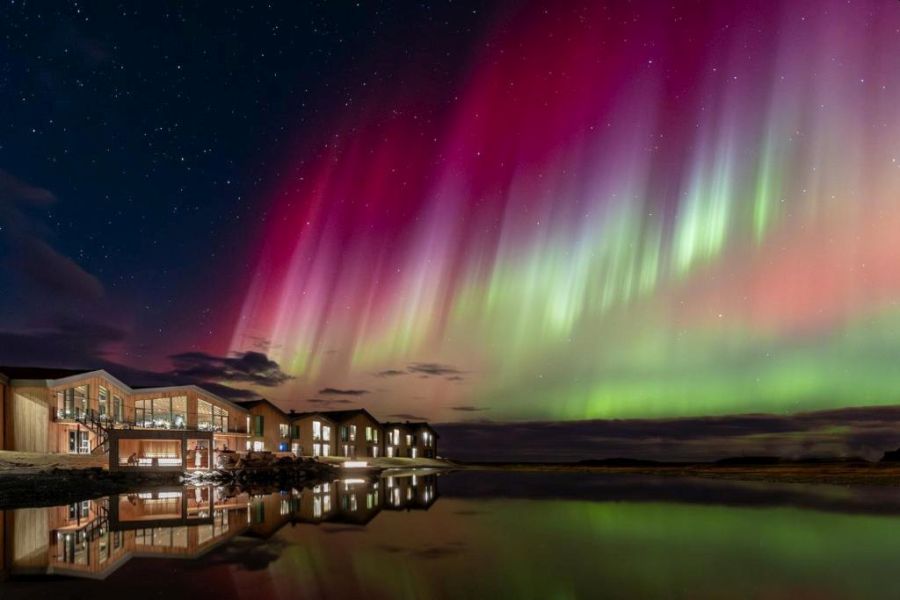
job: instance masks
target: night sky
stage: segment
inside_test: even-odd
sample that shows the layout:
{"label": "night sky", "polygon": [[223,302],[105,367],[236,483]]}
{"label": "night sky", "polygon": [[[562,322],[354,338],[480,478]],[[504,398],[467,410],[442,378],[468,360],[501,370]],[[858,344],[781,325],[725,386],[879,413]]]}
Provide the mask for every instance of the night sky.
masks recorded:
{"label": "night sky", "polygon": [[[6,3],[0,16],[0,363],[106,368],[131,383],[196,382],[233,397],[267,396],[288,409],[366,407],[381,418],[424,418],[443,423],[476,447],[491,427],[532,420],[541,432],[518,430],[523,447],[532,438],[579,440],[585,452],[651,454],[643,439],[673,436],[665,451],[686,456],[729,450],[864,453],[895,443],[891,408],[900,394],[900,4],[888,0],[764,2],[455,2],[187,3]],[[648,419],[652,431],[623,425],[622,441],[595,419]],[[746,413],[773,415],[723,430],[719,419]]]}

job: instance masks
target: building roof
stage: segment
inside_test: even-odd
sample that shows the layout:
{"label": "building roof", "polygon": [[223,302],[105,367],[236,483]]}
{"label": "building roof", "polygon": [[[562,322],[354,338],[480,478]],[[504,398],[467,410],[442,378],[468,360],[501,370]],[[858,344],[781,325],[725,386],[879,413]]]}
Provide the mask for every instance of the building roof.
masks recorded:
{"label": "building roof", "polygon": [[361,414],[366,416],[377,423],[378,421],[375,417],[364,408],[359,409],[339,410],[323,411],[320,413],[325,415],[337,422],[342,422],[352,418]]}
{"label": "building roof", "polygon": [[424,421],[420,422],[413,422],[408,421],[404,422],[386,422],[381,424],[384,428],[388,428],[392,427],[397,428],[404,428],[409,430],[413,430],[427,428],[438,438],[440,437],[436,430],[428,423]]}
{"label": "building roof", "polygon": [[319,416],[327,419],[330,421],[334,422],[334,419],[325,412],[321,411],[314,411],[298,412],[292,411],[287,414],[289,419],[293,421],[312,416]]}
{"label": "building roof", "polygon": [[135,393],[148,393],[167,392],[190,389],[207,395],[223,403],[245,412],[246,408],[213,392],[194,384],[189,384],[147,387],[136,387],[126,384],[104,369],[66,369],[35,367],[13,367],[0,366],[0,374],[5,375],[10,380],[22,380],[52,382],[56,385],[67,383],[68,379],[77,379],[86,374],[96,374],[107,379],[128,392]]}
{"label": "building roof", "polygon": [[284,417],[289,418],[289,414],[276,405],[270,401],[266,399],[258,399],[254,400],[235,401],[236,404],[248,410],[259,405],[263,404],[267,404],[283,415]]}

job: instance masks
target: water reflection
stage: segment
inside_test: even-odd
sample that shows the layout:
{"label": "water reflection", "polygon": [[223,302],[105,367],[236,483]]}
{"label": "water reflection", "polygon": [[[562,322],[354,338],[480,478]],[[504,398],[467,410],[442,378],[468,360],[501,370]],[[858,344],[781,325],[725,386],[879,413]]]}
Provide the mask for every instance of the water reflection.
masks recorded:
{"label": "water reflection", "polygon": [[257,493],[211,486],[175,488],[116,495],[59,506],[0,511],[3,576],[38,575],[62,575],[103,579],[133,557],[197,558],[238,535],[267,538],[287,524],[341,523],[355,525],[366,525],[383,510],[426,510],[437,500],[437,476],[432,473],[371,481],[361,478],[340,479],[306,488],[266,493]]}
{"label": "water reflection", "polygon": [[742,597],[795,598],[895,597],[896,557],[900,555],[900,490],[624,476],[466,472],[440,476],[393,477],[370,482],[356,479],[335,480],[309,488],[270,493],[208,488],[156,490],[48,508],[5,511],[2,520],[2,563],[10,579],[0,584],[2,600],[25,598],[213,598],[217,600],[315,598],[723,598]]}

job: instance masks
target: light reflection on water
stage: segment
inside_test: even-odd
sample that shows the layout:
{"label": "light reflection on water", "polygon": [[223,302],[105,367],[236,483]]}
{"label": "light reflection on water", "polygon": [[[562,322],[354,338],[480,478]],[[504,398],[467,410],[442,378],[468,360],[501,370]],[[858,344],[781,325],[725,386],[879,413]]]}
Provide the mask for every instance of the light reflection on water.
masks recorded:
{"label": "light reflection on water", "polygon": [[338,480],[308,488],[258,494],[210,487],[168,489],[113,496],[54,507],[7,510],[2,515],[2,563],[7,582],[0,584],[1,598],[67,597],[118,598],[268,598],[369,597],[373,598],[812,597],[890,597],[895,589],[895,560],[900,554],[900,492],[891,488],[870,489],[591,475],[485,473],[460,473],[439,477],[434,474],[366,480]]}

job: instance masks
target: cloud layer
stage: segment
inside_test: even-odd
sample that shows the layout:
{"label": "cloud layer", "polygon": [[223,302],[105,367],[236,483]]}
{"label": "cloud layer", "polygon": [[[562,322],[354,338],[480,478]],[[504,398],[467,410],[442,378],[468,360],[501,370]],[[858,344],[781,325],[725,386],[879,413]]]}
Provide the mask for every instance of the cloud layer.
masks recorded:
{"label": "cloud layer", "polygon": [[245,383],[267,387],[278,386],[293,378],[282,371],[278,363],[259,352],[249,351],[244,353],[226,357],[213,355],[201,352],[187,352],[170,356],[173,366],[172,375],[193,379]]}

